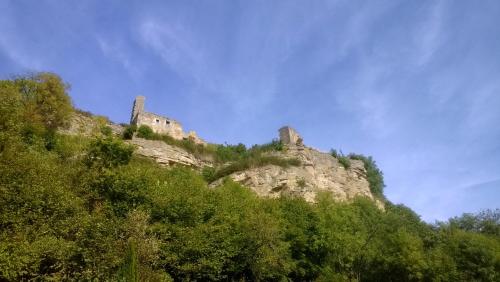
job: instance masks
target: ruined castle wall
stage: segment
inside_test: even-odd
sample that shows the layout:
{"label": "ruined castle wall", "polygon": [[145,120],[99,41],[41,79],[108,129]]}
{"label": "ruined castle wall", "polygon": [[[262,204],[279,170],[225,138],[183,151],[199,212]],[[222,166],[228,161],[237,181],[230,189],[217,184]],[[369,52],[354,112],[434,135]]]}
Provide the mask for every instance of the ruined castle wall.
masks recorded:
{"label": "ruined castle wall", "polygon": [[182,140],[185,136],[182,127],[180,123],[172,119],[166,118],[152,113],[144,112],[140,112],[137,116],[135,123],[138,127],[142,125],[146,125],[152,128],[153,131],[160,134],[167,134],[176,139]]}
{"label": "ruined castle wall", "polygon": [[144,111],[145,97],[143,96],[137,96],[134,102],[132,111],[130,124],[138,126],[145,125],[151,128],[155,133],[168,135],[178,140],[189,139],[199,144],[206,144],[206,142],[198,137],[194,131],[190,131],[188,134],[184,132],[180,123],[172,119],[155,114]]}

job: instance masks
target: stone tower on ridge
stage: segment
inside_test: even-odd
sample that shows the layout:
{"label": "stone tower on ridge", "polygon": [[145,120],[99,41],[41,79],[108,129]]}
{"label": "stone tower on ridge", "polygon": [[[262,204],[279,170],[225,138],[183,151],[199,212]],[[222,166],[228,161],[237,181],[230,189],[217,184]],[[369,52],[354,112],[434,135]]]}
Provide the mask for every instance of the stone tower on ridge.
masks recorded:
{"label": "stone tower on ridge", "polygon": [[283,144],[290,145],[301,145],[303,144],[303,140],[299,134],[292,128],[288,126],[283,127],[279,129],[280,140]]}

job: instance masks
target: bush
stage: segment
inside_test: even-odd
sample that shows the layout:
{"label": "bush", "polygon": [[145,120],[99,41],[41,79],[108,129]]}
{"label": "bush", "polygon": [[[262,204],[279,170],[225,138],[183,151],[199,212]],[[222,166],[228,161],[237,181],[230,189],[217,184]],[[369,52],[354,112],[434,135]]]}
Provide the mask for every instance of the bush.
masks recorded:
{"label": "bush", "polygon": [[147,139],[154,139],[155,135],[155,134],[153,131],[149,126],[145,125],[141,125],[137,130],[137,137]]}
{"label": "bush", "polygon": [[214,181],[216,180],[215,176],[216,174],[216,170],[215,168],[206,166],[202,170],[202,175],[205,180],[209,183]]}
{"label": "bush", "polygon": [[256,151],[265,152],[278,151],[282,151],[284,150],[284,146],[282,142],[281,141],[277,139],[273,139],[270,143],[268,143],[260,145],[255,145],[249,150]]}
{"label": "bush", "polygon": [[128,140],[132,139],[134,134],[137,130],[137,127],[134,125],[129,125],[128,127],[127,125],[122,135],[123,139]]}
{"label": "bush", "polygon": [[102,126],[101,125],[100,132],[103,136],[110,137],[113,133],[112,128],[106,125]]}
{"label": "bush", "polygon": [[304,178],[300,178],[296,180],[297,185],[301,188],[305,188],[306,186],[306,182]]}
{"label": "bush", "polygon": [[245,145],[240,143],[241,144],[233,145],[227,145],[229,144],[221,145],[217,145],[215,153],[215,161],[220,164],[232,161],[234,161],[242,159],[248,157],[248,151]]}
{"label": "bush", "polygon": [[339,156],[339,154],[336,149],[332,149],[331,148],[330,153],[334,158],[338,158]]}
{"label": "bush", "polygon": [[343,154],[342,151],[338,152],[334,149],[331,149],[330,151],[330,155],[337,159],[338,159],[339,163],[346,169],[349,169],[351,164],[350,163],[350,159]]}
{"label": "bush", "polygon": [[344,156],[340,156],[339,158],[338,156],[338,160],[341,165],[346,169],[349,169],[351,164],[350,165],[350,161],[349,158]]}
{"label": "bush", "polygon": [[134,148],[131,146],[123,143],[122,141],[111,138],[99,138],[90,143],[84,162],[89,167],[106,168],[110,168],[128,164],[131,158]]}

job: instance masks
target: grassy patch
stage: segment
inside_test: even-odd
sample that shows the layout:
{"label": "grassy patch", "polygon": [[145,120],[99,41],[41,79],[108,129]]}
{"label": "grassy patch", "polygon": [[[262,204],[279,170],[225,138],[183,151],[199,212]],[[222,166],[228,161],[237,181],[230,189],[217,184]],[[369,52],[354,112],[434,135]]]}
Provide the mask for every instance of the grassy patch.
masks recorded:
{"label": "grassy patch", "polygon": [[216,180],[224,177],[236,172],[267,165],[274,165],[286,168],[292,166],[299,166],[301,163],[299,159],[293,158],[284,158],[273,156],[253,155],[253,156],[241,159],[219,167],[220,168],[205,168],[202,173],[207,182],[212,182]]}
{"label": "grassy patch", "polygon": [[346,169],[349,169],[351,165],[349,157],[344,155],[342,152],[342,151],[337,152],[337,150],[333,149],[331,149],[330,152],[331,155],[338,160],[341,165]]}

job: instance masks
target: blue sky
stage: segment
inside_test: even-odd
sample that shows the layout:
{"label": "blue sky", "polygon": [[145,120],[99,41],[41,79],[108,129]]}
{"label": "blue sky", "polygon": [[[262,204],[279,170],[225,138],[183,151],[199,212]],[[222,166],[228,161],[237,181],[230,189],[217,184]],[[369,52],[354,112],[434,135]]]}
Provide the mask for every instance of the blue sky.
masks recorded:
{"label": "blue sky", "polygon": [[283,125],[291,125],[301,133],[307,145],[326,151],[334,148],[373,156],[385,174],[387,196],[391,201],[409,206],[429,221],[500,206],[500,1],[233,1],[18,1],[0,0],[0,78],[33,71],[54,71],[73,86],[70,93],[76,107],[107,116],[117,122],[128,122],[133,97],[140,94],[147,96],[145,109],[180,120],[187,130],[194,130],[208,141],[220,143],[263,143],[277,137],[277,129]]}

